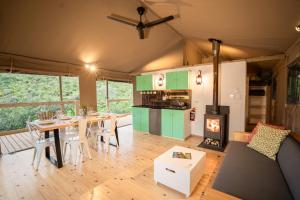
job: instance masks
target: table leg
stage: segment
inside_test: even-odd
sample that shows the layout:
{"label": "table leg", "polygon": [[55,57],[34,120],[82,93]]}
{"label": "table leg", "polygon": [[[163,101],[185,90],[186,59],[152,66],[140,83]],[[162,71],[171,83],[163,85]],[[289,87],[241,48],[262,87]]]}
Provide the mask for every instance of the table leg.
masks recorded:
{"label": "table leg", "polygon": [[56,149],[57,165],[58,168],[64,167],[63,166],[62,156],[61,151],[60,142],[59,133],[59,129],[55,129],[54,132],[55,147]]}
{"label": "table leg", "polygon": [[[54,137],[55,145],[56,155],[56,159],[51,156],[50,153],[50,147],[46,147],[45,152],[46,158],[53,164],[57,166],[57,168],[62,168],[63,166],[61,150],[60,143],[59,133],[59,129],[54,129]],[[49,131],[45,131],[45,139],[49,138]]]}
{"label": "table leg", "polygon": [[[50,147],[46,147],[45,150],[45,154],[46,158],[50,160]],[[49,138],[50,136],[49,135],[49,131],[45,131],[45,139]]]}

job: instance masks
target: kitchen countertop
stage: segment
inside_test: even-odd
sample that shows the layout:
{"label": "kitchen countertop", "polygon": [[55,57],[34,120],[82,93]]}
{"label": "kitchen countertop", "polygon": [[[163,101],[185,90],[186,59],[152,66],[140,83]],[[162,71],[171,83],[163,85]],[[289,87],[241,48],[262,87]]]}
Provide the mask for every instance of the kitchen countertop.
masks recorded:
{"label": "kitchen countertop", "polygon": [[141,105],[136,105],[131,107],[140,107],[144,108],[159,109],[166,109],[181,110],[189,110],[192,108],[185,108],[187,107],[182,108],[178,107],[170,107],[172,106],[168,107],[155,106]]}

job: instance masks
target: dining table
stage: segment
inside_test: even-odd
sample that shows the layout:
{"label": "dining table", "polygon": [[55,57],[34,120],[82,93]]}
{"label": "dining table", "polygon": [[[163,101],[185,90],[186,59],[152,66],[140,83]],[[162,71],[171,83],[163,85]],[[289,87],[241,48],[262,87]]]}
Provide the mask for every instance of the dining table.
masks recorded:
{"label": "dining table", "polygon": [[[81,116],[75,116],[71,117],[66,117],[58,119],[53,119],[52,118],[51,123],[43,123],[42,124],[43,120],[36,120],[30,123],[33,125],[42,133],[43,131],[45,139],[49,138],[50,136],[50,132],[53,131],[55,146],[56,158],[50,155],[50,148],[46,146],[45,153],[45,157],[53,164],[58,168],[62,168],[63,166],[62,152],[61,148],[60,133],[60,129],[62,129],[70,127],[78,126],[78,121],[83,117]],[[88,123],[93,123],[97,122],[101,120],[103,122],[110,119],[110,114],[97,115],[93,114],[95,115],[88,115],[84,117],[87,119]],[[119,146],[118,128],[117,125],[115,131],[116,139]],[[120,114],[116,114],[117,118],[123,117],[128,115]],[[113,145],[115,144],[110,144]]]}

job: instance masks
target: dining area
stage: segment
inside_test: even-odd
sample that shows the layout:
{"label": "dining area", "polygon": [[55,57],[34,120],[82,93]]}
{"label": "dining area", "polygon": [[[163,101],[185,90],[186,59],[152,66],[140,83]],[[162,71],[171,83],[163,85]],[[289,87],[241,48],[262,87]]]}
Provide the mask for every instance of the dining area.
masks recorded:
{"label": "dining area", "polygon": [[26,125],[32,139],[34,151],[32,161],[32,166],[37,172],[43,155],[52,164],[58,168],[62,168],[67,163],[74,165],[78,164],[80,158],[87,159],[92,159],[91,149],[98,151],[101,147],[105,154],[109,153],[110,146],[119,149],[118,120],[119,120],[127,116],[126,114],[100,113],[93,111],[85,112],[87,113],[80,112],[81,115],[75,116],[68,116],[59,111],[55,112],[42,112],[38,113],[38,119],[31,121],[27,121]]}

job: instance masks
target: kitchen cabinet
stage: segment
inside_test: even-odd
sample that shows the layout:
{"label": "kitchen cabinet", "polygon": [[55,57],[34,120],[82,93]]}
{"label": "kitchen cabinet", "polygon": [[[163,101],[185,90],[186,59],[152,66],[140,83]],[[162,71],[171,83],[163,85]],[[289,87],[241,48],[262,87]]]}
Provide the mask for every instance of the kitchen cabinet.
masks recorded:
{"label": "kitchen cabinet", "polygon": [[133,106],[132,111],[133,129],[139,131],[145,132],[149,132],[149,108],[135,107],[134,108]]}
{"label": "kitchen cabinet", "polygon": [[161,112],[161,130],[162,136],[169,137],[170,137],[183,140],[188,136],[190,135],[190,125],[189,114],[189,110],[178,110],[166,109],[162,109]]}
{"label": "kitchen cabinet", "polygon": [[177,71],[175,72],[170,72],[166,73],[166,89],[171,90],[185,90],[189,89],[189,83],[188,71]]}
{"label": "kitchen cabinet", "polygon": [[153,79],[152,75],[143,75],[139,76],[136,76],[136,90],[139,91],[146,91],[153,90]]}

